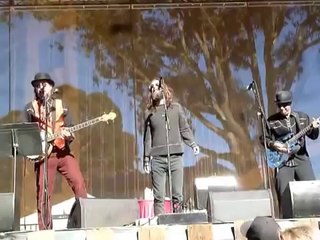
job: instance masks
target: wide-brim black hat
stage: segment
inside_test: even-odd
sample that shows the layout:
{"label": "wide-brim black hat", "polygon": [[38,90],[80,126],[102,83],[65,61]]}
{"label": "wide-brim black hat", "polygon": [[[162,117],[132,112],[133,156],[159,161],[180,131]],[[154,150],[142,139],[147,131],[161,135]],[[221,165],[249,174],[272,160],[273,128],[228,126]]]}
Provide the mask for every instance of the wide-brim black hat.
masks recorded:
{"label": "wide-brim black hat", "polygon": [[40,72],[41,73],[37,73],[34,77],[34,78],[31,82],[32,86],[35,87],[37,82],[42,81],[48,82],[50,85],[55,86],[55,82],[53,81],[48,73],[44,73]]}
{"label": "wide-brim black hat", "polygon": [[275,100],[275,101],[277,104],[290,103],[292,102],[292,93],[289,91],[279,91],[276,93]]}

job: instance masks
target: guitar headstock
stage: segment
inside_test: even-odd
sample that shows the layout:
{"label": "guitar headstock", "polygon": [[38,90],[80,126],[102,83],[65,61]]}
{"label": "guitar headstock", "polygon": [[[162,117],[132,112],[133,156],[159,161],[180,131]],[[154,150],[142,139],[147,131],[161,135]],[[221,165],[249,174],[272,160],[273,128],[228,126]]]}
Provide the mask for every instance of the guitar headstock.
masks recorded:
{"label": "guitar headstock", "polygon": [[109,120],[112,120],[113,121],[116,117],[117,116],[115,112],[111,111],[107,114],[105,112],[101,117],[101,121],[104,121],[108,123]]}

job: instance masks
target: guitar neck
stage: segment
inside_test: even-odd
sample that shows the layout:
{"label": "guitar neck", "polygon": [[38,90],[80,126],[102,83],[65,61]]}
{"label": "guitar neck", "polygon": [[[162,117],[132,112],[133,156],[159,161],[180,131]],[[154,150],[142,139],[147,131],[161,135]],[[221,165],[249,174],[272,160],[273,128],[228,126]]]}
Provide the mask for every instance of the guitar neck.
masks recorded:
{"label": "guitar neck", "polygon": [[294,142],[296,141],[307,133],[312,127],[312,123],[309,124],[309,125],[300,131],[289,140],[290,142]]}
{"label": "guitar neck", "polygon": [[82,123],[76,125],[69,128],[68,128],[70,132],[75,132],[79,130],[93,125],[98,123],[102,121],[103,119],[102,117],[99,117],[92,119]]}
{"label": "guitar neck", "polygon": [[[98,117],[93,119],[92,119],[82,123],[76,125],[68,128],[68,130],[72,133],[82,129],[93,125],[98,123],[102,121],[103,119],[102,117]],[[52,136],[48,137],[48,141],[51,141],[60,136],[60,132],[56,132],[58,133],[54,133]]]}

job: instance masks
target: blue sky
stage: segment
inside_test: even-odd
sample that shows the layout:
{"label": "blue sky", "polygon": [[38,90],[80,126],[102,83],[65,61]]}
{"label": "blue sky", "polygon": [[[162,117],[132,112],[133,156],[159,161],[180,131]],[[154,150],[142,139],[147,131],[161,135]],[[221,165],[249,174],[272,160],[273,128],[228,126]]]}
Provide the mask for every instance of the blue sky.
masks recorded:
{"label": "blue sky", "polygon": [[[9,47],[0,48],[0,59],[3,64],[0,73],[0,100],[2,104],[0,110],[0,116],[4,116],[8,113],[10,101],[13,110],[22,110],[25,104],[32,99],[33,93],[30,82],[36,72],[41,71],[48,71],[55,80],[58,86],[66,83],[90,93],[95,92],[105,92],[119,108],[123,117],[123,131],[135,135],[135,127],[134,112],[131,104],[134,98],[127,96],[133,82],[129,80],[128,87],[121,90],[117,88],[117,81],[112,81],[109,85],[104,83],[97,85],[92,81],[95,71],[95,60],[93,55],[86,56],[79,45],[79,38],[76,32],[72,30],[51,33],[51,23],[37,21],[31,15],[24,14],[24,18],[14,18],[12,31],[11,68],[11,80],[12,98],[9,97],[9,71]],[[320,116],[320,110],[319,106],[320,98],[318,92],[320,85],[318,78],[320,74],[319,46],[315,46],[304,53],[303,62],[304,71],[292,88],[294,95],[294,106],[297,110],[301,110],[313,116]],[[200,122],[194,119],[192,124],[195,131],[195,137],[201,145],[206,148],[224,152],[229,150],[228,146],[225,141],[206,129]],[[261,80],[265,82],[265,68],[263,54],[264,37],[258,33],[256,41],[257,56]],[[320,157],[320,149],[317,141],[308,141],[313,164],[316,173],[320,176],[320,165],[318,161]],[[240,85],[246,86],[253,80],[250,71],[239,70],[234,72],[236,78],[240,79]],[[8,27],[4,24],[0,24],[0,46],[8,46]],[[186,165],[193,165],[199,157],[194,157],[190,149],[186,147]],[[215,124],[220,124],[213,115],[206,114],[205,117]],[[64,47],[63,51],[58,51],[57,46],[60,41]],[[138,142],[141,157],[142,151],[140,138]],[[227,166],[233,169],[232,165]],[[267,96],[264,94],[265,101]],[[226,165],[221,159],[222,164]]]}
{"label": "blue sky", "polygon": [[[293,87],[294,98],[293,105],[295,109],[306,112],[312,117],[320,117],[320,96],[319,92],[320,88],[320,83],[319,79],[320,73],[320,54],[319,56],[320,46],[316,45],[305,52],[303,56],[303,64],[304,70],[300,77],[301,80],[296,82]],[[307,138],[307,147],[309,151],[312,162],[312,164],[318,179],[320,179],[320,153],[319,140],[313,141]]]}

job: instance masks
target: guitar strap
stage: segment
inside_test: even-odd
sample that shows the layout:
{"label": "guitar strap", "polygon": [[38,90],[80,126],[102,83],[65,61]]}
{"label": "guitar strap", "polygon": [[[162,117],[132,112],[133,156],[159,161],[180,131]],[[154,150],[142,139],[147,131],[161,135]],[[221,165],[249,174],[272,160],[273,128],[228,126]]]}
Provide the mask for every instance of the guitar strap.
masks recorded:
{"label": "guitar strap", "polygon": [[299,114],[296,112],[292,112],[291,114],[293,115],[297,124],[297,133],[301,130],[300,119]]}
{"label": "guitar strap", "polygon": [[56,119],[56,99],[54,99],[52,109],[52,115],[51,113],[52,119],[52,131],[54,134],[55,129]]}

